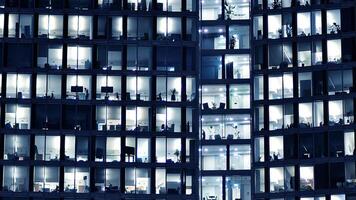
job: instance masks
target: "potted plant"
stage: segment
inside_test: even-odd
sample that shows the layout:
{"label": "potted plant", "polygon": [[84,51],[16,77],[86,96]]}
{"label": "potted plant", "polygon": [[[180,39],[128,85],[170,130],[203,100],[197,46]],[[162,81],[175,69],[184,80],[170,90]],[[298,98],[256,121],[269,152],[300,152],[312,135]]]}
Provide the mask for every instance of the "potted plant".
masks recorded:
{"label": "potted plant", "polygon": [[180,160],[179,156],[180,158],[180,152],[177,148],[174,153],[174,154],[177,158],[177,162],[181,161]]}
{"label": "potted plant", "polygon": [[172,101],[176,101],[176,94],[178,93],[176,89],[175,88],[171,90],[170,89],[171,95],[171,99]]}
{"label": "potted plant", "polygon": [[240,130],[239,132],[238,127],[235,123],[233,126],[234,132],[234,136],[236,139],[240,139]]}
{"label": "potted plant", "polygon": [[281,8],[281,2],[278,1],[280,0],[274,0],[272,4],[272,8],[275,9]]}
{"label": "potted plant", "polygon": [[212,109],[215,109],[213,110],[217,109],[217,104],[214,102],[212,102]]}
{"label": "potted plant", "polygon": [[224,7],[226,16],[228,20],[230,20],[232,16],[236,16],[235,11],[234,13],[234,9],[237,7],[234,5],[229,5],[225,0]]}

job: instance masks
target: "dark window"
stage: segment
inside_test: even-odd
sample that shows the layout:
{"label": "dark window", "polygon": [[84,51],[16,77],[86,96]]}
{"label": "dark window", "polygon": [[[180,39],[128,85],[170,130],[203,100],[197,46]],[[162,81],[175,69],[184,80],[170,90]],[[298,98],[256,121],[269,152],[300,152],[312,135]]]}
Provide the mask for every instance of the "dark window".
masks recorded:
{"label": "dark window", "polygon": [[[8,45],[7,60],[7,67],[25,68],[33,66],[32,65],[32,46],[27,44],[10,44]],[[21,55],[21,59],[19,59],[19,55]]]}

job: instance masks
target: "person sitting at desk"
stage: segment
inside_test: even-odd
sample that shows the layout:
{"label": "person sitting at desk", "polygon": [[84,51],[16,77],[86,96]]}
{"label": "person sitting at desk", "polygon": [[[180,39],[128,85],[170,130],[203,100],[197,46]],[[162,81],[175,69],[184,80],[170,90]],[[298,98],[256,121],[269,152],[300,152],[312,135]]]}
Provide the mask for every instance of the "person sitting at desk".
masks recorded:
{"label": "person sitting at desk", "polygon": [[275,151],[273,154],[273,160],[276,161],[278,160],[279,153],[275,154],[277,153]]}
{"label": "person sitting at desk", "polygon": [[59,192],[59,186],[57,184],[56,188],[51,192]]}
{"label": "person sitting at desk", "polygon": [[69,192],[70,190],[70,185],[69,184],[65,187],[64,191],[66,192]]}
{"label": "person sitting at desk", "polygon": [[12,127],[10,120],[9,122],[8,120],[5,124],[5,128],[7,129],[11,129]]}
{"label": "person sitting at desk", "polygon": [[38,155],[38,150],[37,145],[34,145],[34,150],[35,156]]}
{"label": "person sitting at desk", "polygon": [[343,119],[341,117],[338,122],[339,125],[343,125],[344,123]]}
{"label": "person sitting at desk", "polygon": [[107,189],[109,191],[111,191],[113,187],[111,183],[110,183]]}
{"label": "person sitting at desk", "polygon": [[230,40],[230,49],[234,49],[236,44],[236,39],[233,35]]}
{"label": "person sitting at desk", "polygon": [[117,91],[116,96],[117,100],[121,99],[119,97],[119,93]]}
{"label": "person sitting at desk", "polygon": [[332,26],[332,29],[334,33],[338,33],[342,30],[341,29],[340,25],[339,25],[334,22]]}
{"label": "person sitting at desk", "polygon": [[87,88],[84,88],[85,96],[85,100],[88,100],[89,98],[89,93]]}
{"label": "person sitting at desk", "polygon": [[140,125],[136,125],[138,126],[134,128],[134,131],[141,131],[141,126]]}
{"label": "person sitting at desk", "polygon": [[157,97],[157,101],[162,101],[162,97],[160,92]]}

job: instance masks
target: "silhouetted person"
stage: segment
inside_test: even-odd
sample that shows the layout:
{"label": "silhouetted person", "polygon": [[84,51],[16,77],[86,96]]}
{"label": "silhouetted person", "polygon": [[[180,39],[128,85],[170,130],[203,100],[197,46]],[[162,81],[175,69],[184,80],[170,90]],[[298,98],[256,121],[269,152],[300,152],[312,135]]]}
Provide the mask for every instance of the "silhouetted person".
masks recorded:
{"label": "silhouetted person", "polygon": [[38,149],[36,145],[34,145],[34,151],[35,155],[38,155]]}
{"label": "silhouetted person", "polygon": [[338,123],[341,125],[345,122],[342,121],[344,120],[340,118]]}
{"label": "silhouetted person", "polygon": [[234,49],[236,44],[236,39],[233,35],[230,40],[230,49]]}
{"label": "silhouetted person", "polygon": [[11,129],[12,127],[11,123],[10,122],[9,120],[7,123],[6,121],[5,128],[7,129]]}
{"label": "silhouetted person", "polygon": [[294,189],[294,179],[291,175],[289,182],[290,180],[290,185],[291,189]]}
{"label": "silhouetted person", "polygon": [[161,93],[159,93],[157,99],[158,101],[162,101],[162,98]]}
{"label": "silhouetted person", "polygon": [[119,101],[119,93],[116,93],[116,97]]}
{"label": "silhouetted person", "polygon": [[84,88],[85,94],[85,99],[88,100],[89,98],[89,93],[87,88]]}
{"label": "silhouetted person", "polygon": [[57,185],[55,189],[54,188],[53,192],[59,192],[59,186]]}
{"label": "silhouetted person", "polygon": [[276,160],[274,161],[278,160],[278,154],[274,153],[273,154],[273,160]]}

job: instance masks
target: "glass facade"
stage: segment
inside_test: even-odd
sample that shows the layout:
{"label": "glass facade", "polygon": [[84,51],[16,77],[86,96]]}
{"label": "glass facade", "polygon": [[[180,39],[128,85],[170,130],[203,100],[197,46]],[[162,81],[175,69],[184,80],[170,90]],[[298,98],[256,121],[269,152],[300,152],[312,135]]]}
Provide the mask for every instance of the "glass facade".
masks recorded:
{"label": "glass facade", "polygon": [[252,89],[250,28],[251,24],[251,2],[247,0],[203,0],[200,1],[201,9],[200,18],[201,22],[200,31],[201,62],[200,69],[200,101],[201,105],[200,128],[200,168],[201,172],[200,183],[200,200],[232,200],[239,199],[248,200],[252,199],[252,147],[252,114],[251,93]]}
{"label": "glass facade", "polygon": [[0,179],[0,199],[69,199],[176,199],[197,199],[199,194],[198,181],[198,137],[199,125],[198,64],[198,2],[194,0],[179,1],[173,0],[163,1],[139,0],[7,0],[0,2],[0,78],[1,94]]}
{"label": "glass facade", "polygon": [[355,1],[322,0],[302,1],[276,0],[266,1],[255,0],[252,7],[253,18],[251,47],[253,51],[252,65],[253,93],[253,128],[254,152],[253,161],[254,185],[254,199],[288,200],[355,199],[353,181],[355,157],[354,115],[355,101],[354,97],[355,73],[355,5]]}
{"label": "glass facade", "polygon": [[168,200],[356,200],[355,104],[356,81],[356,4],[353,0],[0,0],[0,200],[85,200],[132,200],[137,199]]}

